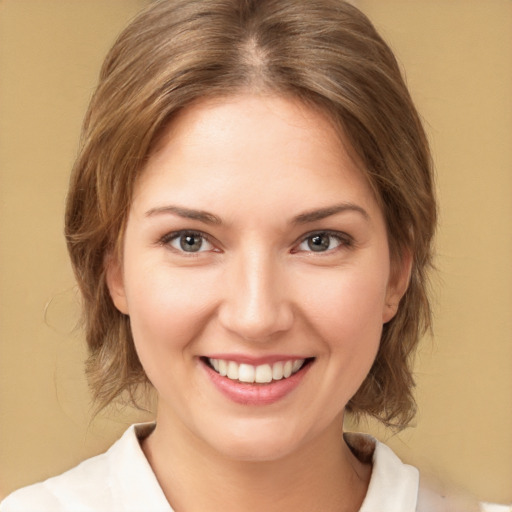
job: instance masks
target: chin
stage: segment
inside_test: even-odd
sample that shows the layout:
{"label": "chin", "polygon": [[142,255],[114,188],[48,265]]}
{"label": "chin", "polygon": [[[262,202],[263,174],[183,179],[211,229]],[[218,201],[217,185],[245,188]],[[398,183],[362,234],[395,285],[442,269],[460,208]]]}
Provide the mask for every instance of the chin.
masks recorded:
{"label": "chin", "polygon": [[234,461],[247,462],[271,462],[286,458],[289,455],[294,452],[293,447],[288,446],[284,446],[282,441],[278,440],[270,443],[268,439],[263,443],[256,442],[253,440],[234,439],[229,442],[217,448],[220,453],[225,457]]}
{"label": "chin", "polygon": [[264,421],[260,422],[241,421],[229,429],[223,429],[216,438],[211,437],[214,432],[209,431],[210,444],[219,454],[234,461],[253,462],[270,462],[285,458],[298,451],[307,441],[307,436],[295,431],[289,426],[283,426],[280,422]]}

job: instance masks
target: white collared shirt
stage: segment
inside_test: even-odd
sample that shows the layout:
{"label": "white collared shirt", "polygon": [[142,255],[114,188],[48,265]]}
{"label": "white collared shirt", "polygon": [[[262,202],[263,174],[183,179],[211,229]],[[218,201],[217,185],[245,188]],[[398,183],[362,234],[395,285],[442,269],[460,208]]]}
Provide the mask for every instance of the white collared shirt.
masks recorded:
{"label": "white collared shirt", "polygon": [[[83,462],[74,468],[60,475],[16,491],[6,498],[0,505],[0,512],[173,512],[140,446],[140,441],[154,429],[154,424],[147,423],[131,426],[117,442],[106,452]],[[366,434],[345,434],[345,439],[357,456],[372,460],[373,468],[368,490],[359,512],[419,512],[418,501],[423,502],[421,509],[434,512],[443,508],[433,507],[427,492],[422,500],[418,500],[419,484],[419,471],[412,466],[402,463],[390,448]],[[511,510],[507,507],[499,510]]]}

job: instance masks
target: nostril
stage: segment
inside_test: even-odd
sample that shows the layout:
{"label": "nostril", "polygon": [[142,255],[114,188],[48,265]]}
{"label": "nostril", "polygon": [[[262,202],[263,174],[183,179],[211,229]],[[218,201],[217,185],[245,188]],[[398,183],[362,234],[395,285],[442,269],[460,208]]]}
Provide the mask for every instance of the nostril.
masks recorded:
{"label": "nostril", "polygon": [[247,341],[264,342],[274,338],[276,334],[284,332],[290,329],[293,323],[293,315],[289,312],[285,311],[286,306],[279,306],[272,309],[255,311],[255,310],[244,311],[239,308],[234,307],[230,310],[226,309],[220,313],[220,319],[221,323],[227,330],[236,334]]}

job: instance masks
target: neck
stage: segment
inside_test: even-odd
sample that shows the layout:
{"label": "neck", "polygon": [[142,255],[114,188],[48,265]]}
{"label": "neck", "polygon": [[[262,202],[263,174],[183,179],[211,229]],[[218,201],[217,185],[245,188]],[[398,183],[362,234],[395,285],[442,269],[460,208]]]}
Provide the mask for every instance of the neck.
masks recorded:
{"label": "neck", "polygon": [[342,437],[341,422],[328,431],[290,454],[275,460],[254,462],[227,458],[199,440],[189,431],[176,428],[175,424],[159,421],[152,435],[143,442],[143,449],[169,502],[176,512],[211,512],[221,510],[225,512],[245,511],[250,512],[264,510],[268,512],[291,510],[297,512],[319,510],[326,512],[357,512],[366,494],[372,466],[362,464],[351,452]]}

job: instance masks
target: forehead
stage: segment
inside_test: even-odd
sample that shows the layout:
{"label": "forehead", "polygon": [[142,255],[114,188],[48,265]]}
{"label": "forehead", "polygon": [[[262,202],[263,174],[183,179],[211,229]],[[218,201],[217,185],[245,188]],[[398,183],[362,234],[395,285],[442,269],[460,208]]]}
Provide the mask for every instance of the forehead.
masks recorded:
{"label": "forehead", "polygon": [[[294,136],[298,139],[305,136],[310,139],[312,135],[320,135],[320,139],[326,139],[327,133],[329,142],[336,140],[342,152],[348,145],[341,130],[337,132],[333,120],[316,106],[308,105],[294,97],[262,92],[241,92],[233,95],[201,98],[188,105],[177,112],[161,134],[152,154],[154,156],[173,140],[190,140],[194,137],[208,135],[208,141],[221,140],[223,134],[235,139],[237,134],[241,137],[247,134],[247,128],[252,129],[251,137],[260,141],[274,139],[278,131],[282,132],[284,125],[295,132]],[[229,122],[236,122],[236,131],[230,132]],[[264,130],[253,131],[259,121]],[[214,131],[218,137],[213,139]]]}
{"label": "forehead", "polygon": [[271,95],[240,94],[235,96],[202,100],[182,110],[167,127],[150,157],[137,186],[135,199],[152,194],[155,200],[165,201],[165,193],[187,201],[200,198],[209,203],[215,203],[215,197],[229,196],[232,201],[234,192],[241,201],[252,193],[260,193],[260,202],[254,205],[260,207],[284,197],[298,201],[315,200],[336,201],[340,195],[355,195],[367,202],[370,189],[364,172],[344,137],[325,114],[294,99]]}

